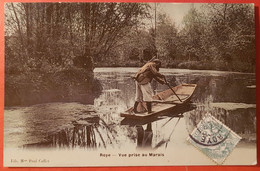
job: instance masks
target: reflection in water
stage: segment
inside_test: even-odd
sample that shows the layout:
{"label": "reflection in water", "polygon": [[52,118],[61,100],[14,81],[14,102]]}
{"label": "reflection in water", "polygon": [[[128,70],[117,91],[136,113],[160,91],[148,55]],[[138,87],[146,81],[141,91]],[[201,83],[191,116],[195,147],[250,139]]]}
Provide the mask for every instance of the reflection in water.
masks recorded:
{"label": "reflection in water", "polygon": [[81,124],[76,124],[74,128],[70,129],[67,129],[63,130],[56,134],[51,137],[53,138],[52,145],[54,147],[79,147],[96,148],[97,146],[97,142],[95,134],[95,131],[99,133],[101,139],[103,140],[100,146],[103,145],[105,148],[106,146],[106,145],[101,135],[98,130],[97,126],[95,124],[91,125]]}
{"label": "reflection in water", "polygon": [[[149,118],[144,120],[140,120],[124,119],[121,121],[121,125],[129,125],[136,129],[137,135],[137,149],[153,149],[155,150],[159,148],[163,147],[167,148],[168,143],[171,141],[171,138],[174,133],[175,130],[179,123],[180,119],[184,117],[183,113],[188,112],[193,110],[197,107],[193,104],[186,104],[185,106],[181,106],[158,117]],[[155,128],[155,130],[153,130],[153,125]],[[165,132],[162,130],[167,129]],[[155,131],[155,135],[154,137],[154,133]],[[158,122],[161,121],[163,122]],[[171,127],[166,127],[169,126]]]}
{"label": "reflection in water", "polygon": [[63,129],[57,133],[49,136],[47,141],[33,144],[29,144],[22,146],[25,148],[35,147],[39,146],[44,147],[75,148],[89,148],[93,149],[100,148],[107,148],[107,145],[113,146],[117,141],[116,138],[116,131],[112,130],[111,129],[99,116],[95,115],[89,115],[88,117],[79,119],[78,121],[72,121],[73,127]]}
{"label": "reflection in water", "polygon": [[[173,136],[179,142],[184,142],[186,137],[182,137],[191,132],[203,117],[208,112],[225,124],[241,136],[246,141],[255,142],[256,138],[256,109],[254,104],[256,104],[255,79],[255,74],[246,74],[211,71],[176,70],[168,69],[162,69],[162,73],[166,75],[167,79],[171,85],[177,85],[183,83],[196,83],[198,86],[192,99],[192,103],[187,106],[181,106],[159,117],[138,121],[124,119],[119,116],[119,113],[132,106],[134,102],[135,90],[134,82],[130,77],[138,68],[124,68],[117,71],[111,68],[104,68],[95,71],[95,76],[100,82],[103,88],[102,94],[95,99],[95,103],[93,107],[86,110],[86,105],[82,105],[74,103],[44,104],[32,107],[25,111],[23,108],[10,109],[5,111],[5,127],[5,142],[12,143],[14,137],[19,137],[25,147],[84,148],[88,149],[119,148],[147,149],[168,148],[172,145]],[[168,88],[164,85],[153,83],[153,87],[158,91],[162,91]],[[228,108],[221,104],[232,104],[239,107]],[[26,131],[18,132],[21,128]],[[181,132],[175,132],[179,128]]]}
{"label": "reflection in water", "polygon": [[[83,146],[83,148],[87,144],[88,148],[91,144],[91,147],[96,147],[95,139],[95,137],[93,136],[87,136],[91,133],[89,132],[93,132],[93,128],[89,126],[83,126],[83,128],[77,127],[76,127],[72,129],[65,129],[53,136],[53,139],[52,146],[63,147],[70,147],[68,146],[74,147],[78,145],[79,146]],[[89,133],[88,134],[88,135],[85,134]],[[86,138],[87,140],[84,139]],[[87,141],[88,143],[86,143]]]}
{"label": "reflection in water", "polygon": [[[155,147],[156,149],[160,147],[165,144],[165,147],[166,149],[168,144],[171,140],[172,134],[174,133],[175,129],[183,115],[179,116],[179,117],[172,130],[171,133],[170,133],[168,138],[166,139],[162,139]],[[171,118],[161,127],[163,127],[173,118]]]}
{"label": "reflection in water", "polygon": [[151,123],[148,123],[145,130],[144,130],[142,126],[136,126],[137,132],[137,147],[141,148],[145,148],[148,149],[152,148],[152,140],[153,136],[152,125]]}

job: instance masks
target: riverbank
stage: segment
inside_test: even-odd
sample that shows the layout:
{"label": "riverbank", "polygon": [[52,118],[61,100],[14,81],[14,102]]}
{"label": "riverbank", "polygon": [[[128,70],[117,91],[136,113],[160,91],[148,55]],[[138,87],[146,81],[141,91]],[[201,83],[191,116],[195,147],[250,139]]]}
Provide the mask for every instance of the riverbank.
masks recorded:
{"label": "riverbank", "polygon": [[5,106],[26,106],[35,104],[55,102],[80,102],[86,104],[93,104],[95,96],[101,92],[101,88],[97,80],[94,79],[93,72],[80,68],[72,67],[63,69],[57,70],[51,72],[35,71],[28,71],[16,73],[6,73],[5,78]]}

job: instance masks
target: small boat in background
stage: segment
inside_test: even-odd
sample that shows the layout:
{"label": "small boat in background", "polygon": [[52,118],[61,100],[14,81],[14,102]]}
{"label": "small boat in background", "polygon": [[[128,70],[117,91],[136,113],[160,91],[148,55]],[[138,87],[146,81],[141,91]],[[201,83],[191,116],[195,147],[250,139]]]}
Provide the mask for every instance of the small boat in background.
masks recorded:
{"label": "small boat in background", "polygon": [[[164,113],[184,105],[188,103],[190,101],[193,94],[195,90],[197,85],[195,84],[182,84],[172,88],[174,90],[168,89],[159,93],[154,96],[153,97],[152,108],[152,112],[148,114],[146,104],[145,102],[140,102],[138,105],[137,109],[138,113],[134,113],[133,108],[134,107],[132,107],[128,109],[119,116],[131,119],[146,119],[158,116]],[[177,96],[173,93],[176,92]]]}

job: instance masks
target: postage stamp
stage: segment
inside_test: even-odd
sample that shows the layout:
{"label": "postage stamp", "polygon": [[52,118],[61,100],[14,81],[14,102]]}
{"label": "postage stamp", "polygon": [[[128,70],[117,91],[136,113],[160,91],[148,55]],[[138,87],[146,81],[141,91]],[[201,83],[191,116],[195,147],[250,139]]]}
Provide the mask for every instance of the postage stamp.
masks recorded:
{"label": "postage stamp", "polygon": [[218,164],[222,164],[235,147],[238,143],[240,141],[241,137],[234,132],[229,128],[214,117],[210,114],[208,112],[202,120],[201,120],[197,126],[189,136],[187,140],[193,145],[201,151]]}

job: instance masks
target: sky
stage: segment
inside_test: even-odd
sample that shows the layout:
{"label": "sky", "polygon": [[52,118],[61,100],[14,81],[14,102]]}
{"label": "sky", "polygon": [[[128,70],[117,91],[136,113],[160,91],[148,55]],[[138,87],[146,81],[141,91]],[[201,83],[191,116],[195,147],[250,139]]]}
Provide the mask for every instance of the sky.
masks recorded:
{"label": "sky", "polygon": [[[175,23],[178,29],[182,27],[182,21],[183,17],[187,14],[191,7],[194,6],[196,8],[198,8],[202,5],[198,3],[197,4],[185,3],[158,3],[157,6],[157,11],[160,12],[166,13]],[[151,3],[152,8],[154,9],[155,5],[154,3]]]}

